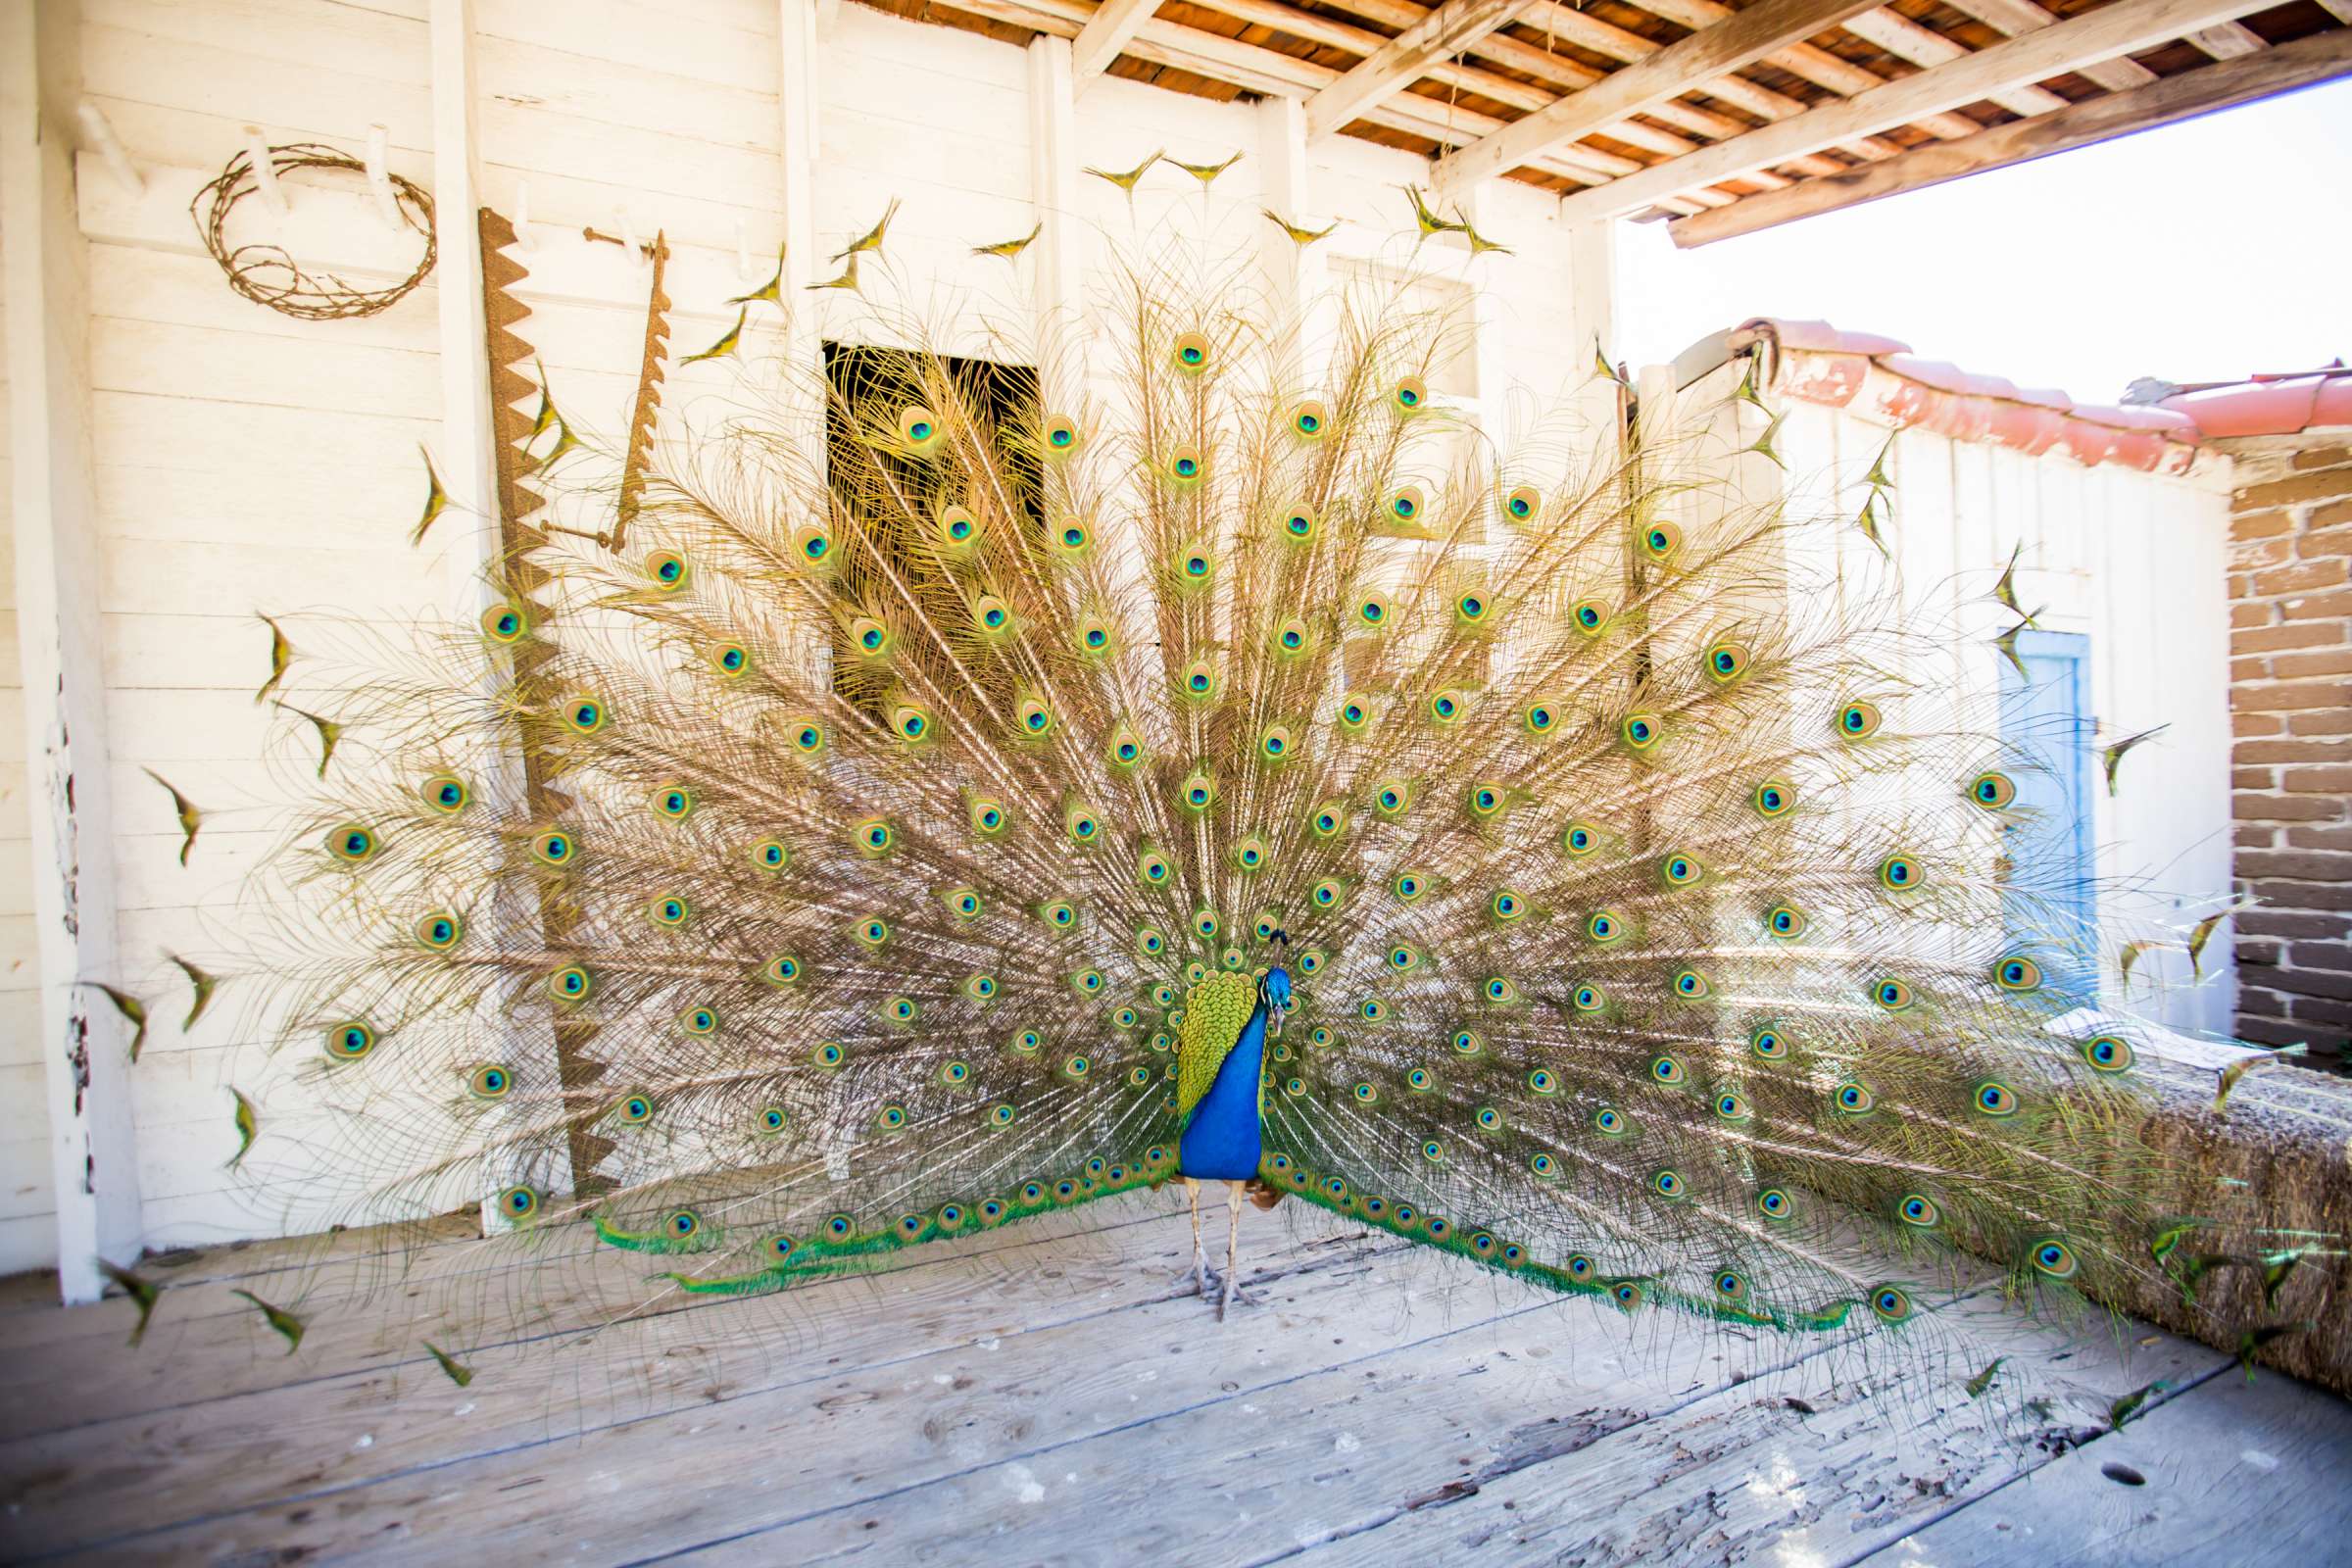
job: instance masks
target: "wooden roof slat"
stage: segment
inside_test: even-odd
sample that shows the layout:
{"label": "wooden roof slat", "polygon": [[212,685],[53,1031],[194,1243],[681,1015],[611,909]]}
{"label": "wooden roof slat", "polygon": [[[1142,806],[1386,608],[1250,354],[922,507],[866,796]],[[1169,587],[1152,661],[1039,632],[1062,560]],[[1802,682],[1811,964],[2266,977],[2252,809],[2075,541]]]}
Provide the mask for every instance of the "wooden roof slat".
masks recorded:
{"label": "wooden roof slat", "polygon": [[[1606,74],[1500,31],[1476,41],[1469,53],[1555,87],[1577,89],[1597,80]],[[1697,106],[1677,102],[1655,108],[1648,117],[1709,140],[1722,140],[1749,128],[1742,122]],[[1537,109],[1555,95],[1538,92],[1534,101],[1523,105],[1489,85],[1496,80],[1493,73],[1447,63],[1435,66],[1428,73],[1429,79],[1478,92],[1516,107]],[[1693,149],[1691,142],[1630,120],[1604,127],[1600,133],[1671,157]],[[1409,0],[1331,0],[1335,6],[1392,26],[1409,26],[1423,9]],[[1518,22],[1543,27],[1549,5],[1543,0],[1522,9]],[[1244,8],[1233,0],[1198,0],[1204,8],[1241,16]],[[1783,118],[1805,108],[1793,99],[1781,99],[1782,111],[1763,118]],[[1844,167],[1825,158],[1802,172],[1830,172]],[[1623,35],[1646,46],[1644,53],[1655,47],[1630,33]],[[1898,150],[1887,145],[1881,156]]]}
{"label": "wooden roof slat", "polygon": [[[1850,19],[1843,24],[1846,30],[1910,63],[1927,69],[1946,64],[1970,52],[1960,44],[1884,7]],[[1991,101],[2022,116],[2032,117],[2065,107],[2067,100],[2036,85],[1993,95]]]}
{"label": "wooden roof slat", "polygon": [[1843,136],[1916,121],[1919,115],[1981,100],[1988,94],[2057,74],[2078,60],[2111,58],[2180,36],[2198,27],[2263,8],[2263,0],[2113,0],[2107,5],[1868,92],[1765,127],[1562,200],[1563,220],[1582,220],[1641,210],[1655,199],[1737,176],[1747,169],[1775,166],[1793,154],[1831,145]]}
{"label": "wooden roof slat", "polygon": [[[1622,117],[1637,114],[1788,46],[1791,38],[1807,36],[1872,7],[1872,0],[1760,0],[1755,4],[1660,50],[1439,162],[1431,178],[1440,190],[1457,190],[1480,179],[1494,176]],[[1749,168],[1769,167],[1770,161],[1758,161]]]}
{"label": "wooden roof slat", "polygon": [[2079,103],[2036,119],[2004,123],[1963,140],[1928,144],[1881,164],[1855,169],[1839,179],[1807,181],[1673,222],[1669,228],[1678,246],[1699,245],[2125,135],[2352,74],[2352,29],[2337,28]]}
{"label": "wooden roof slat", "polygon": [[2189,42],[2216,60],[2230,60],[2266,48],[2263,38],[2241,24],[2232,22],[2202,29],[2187,35]]}
{"label": "wooden roof slat", "polygon": [[[2059,19],[2034,0],[1944,0],[1955,9],[2009,36],[2016,36],[2045,28]],[[2110,91],[2122,91],[2157,80],[2156,74],[2127,58],[2120,58],[2074,67],[2078,74]],[[2336,0],[2351,7],[2352,0]]]}
{"label": "wooden roof slat", "polygon": [[1429,68],[1508,23],[1528,0],[1446,0],[1413,24],[1388,41],[1305,103],[1305,132],[1312,138],[1335,133],[1373,105],[1421,79]]}
{"label": "wooden roof slat", "polygon": [[1159,0],[1107,0],[1087,21],[1076,36],[1072,53],[1072,73],[1074,87],[1082,92],[1087,83],[1110,65],[1145,22],[1152,18]]}
{"label": "wooden roof slat", "polygon": [[[1544,26],[1595,52],[1632,63],[1643,59],[1663,47],[1655,41],[1597,21],[1557,0],[1547,0],[1523,15],[1528,24]],[[1812,106],[1742,77],[1729,74],[1695,85],[1692,90],[1773,122],[1804,113]],[[1840,148],[1863,159],[1885,158],[1901,150],[1898,146],[1874,138],[1861,138]],[[1649,113],[1663,119],[1677,104],[1655,106]],[[1334,0],[1351,5],[1355,0]]]}
{"label": "wooden roof slat", "polygon": [[[1883,85],[1887,78],[1809,43],[1797,42],[1763,57],[1765,62],[1847,98]],[[1693,29],[1716,25],[1737,14],[1718,0],[1640,0],[1644,7]],[[1929,115],[1914,122],[1933,135],[1948,138],[1970,134],[1982,127],[1963,115]]]}

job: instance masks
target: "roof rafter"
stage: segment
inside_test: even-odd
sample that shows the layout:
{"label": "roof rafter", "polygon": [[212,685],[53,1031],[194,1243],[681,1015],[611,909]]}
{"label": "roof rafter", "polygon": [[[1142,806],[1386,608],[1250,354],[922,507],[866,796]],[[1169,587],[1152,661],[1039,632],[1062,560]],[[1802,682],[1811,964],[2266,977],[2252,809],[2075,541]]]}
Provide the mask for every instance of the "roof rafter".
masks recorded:
{"label": "roof rafter", "polygon": [[1080,29],[1073,44],[1072,73],[1074,86],[1080,91],[1110,65],[1144,24],[1152,18],[1158,0],[1105,0]]}
{"label": "roof rafter", "polygon": [[1420,21],[1386,43],[1305,103],[1305,129],[1310,138],[1334,133],[1360,116],[1364,110],[1418,80],[1430,68],[1510,22],[1529,0],[1446,0]]}
{"label": "roof rafter", "polygon": [[[1949,0],[1955,9],[2010,37],[2043,29],[2059,19],[2034,0]],[[2124,91],[2158,79],[2154,73],[2129,59],[2123,57],[2076,66],[2075,72],[2095,84],[2112,91]]]}
{"label": "roof rafter", "polygon": [[[1873,7],[1873,0],[1761,0],[1752,6],[1605,76],[1592,85],[1439,161],[1432,177],[1439,190],[1456,191],[1483,178],[1494,176],[1617,120],[1645,111]],[[1812,119],[1816,111],[1781,123],[1795,123]]]}
{"label": "roof rafter", "polygon": [[1696,246],[2181,121],[2289,90],[2352,74],[2352,30],[2336,29],[2151,81],[2145,85],[2075,104],[2035,119],[2005,123],[1961,140],[1927,144],[1883,163],[1854,169],[1841,176],[1807,181],[1674,221],[1668,229],[1679,246]]}
{"label": "roof rafter", "polygon": [[1833,144],[1845,137],[1915,121],[1924,112],[1951,109],[2060,73],[2079,60],[2110,58],[2181,36],[2199,27],[2263,8],[2262,0],[2114,0],[2108,5],[1846,100],[1823,107],[1563,199],[1559,215],[1565,221],[1580,221],[1638,211],[1663,197],[1681,194]]}

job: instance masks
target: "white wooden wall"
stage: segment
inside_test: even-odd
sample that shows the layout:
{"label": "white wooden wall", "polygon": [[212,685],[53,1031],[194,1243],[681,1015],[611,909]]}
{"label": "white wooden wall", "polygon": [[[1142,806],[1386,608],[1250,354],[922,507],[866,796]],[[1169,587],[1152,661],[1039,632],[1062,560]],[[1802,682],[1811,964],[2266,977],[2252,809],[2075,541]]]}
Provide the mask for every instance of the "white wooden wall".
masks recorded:
{"label": "white wooden wall", "polygon": [[[328,611],[390,626],[446,606],[467,559],[463,522],[414,552],[404,543],[424,494],[418,448],[444,445],[438,289],[472,285],[444,271],[385,315],[350,321],[300,322],[236,297],[199,247],[186,202],[259,129],[270,143],[320,140],[356,153],[381,123],[392,170],[430,187],[434,164],[433,12],[454,0],[83,0],[81,85],[146,177],[143,197],[119,187],[87,144],[79,161],[79,229],[89,245],[89,368],[102,569],[99,587],[122,977],[152,1002],[153,1027],[132,1082],[143,1244],[158,1247],[302,1230],[323,1214],[252,1203],[222,1167],[236,1146],[225,1083],[253,1084],[265,1072],[228,998],[183,1035],[187,986],[163,955],[229,956],[244,942],[236,897],[303,778],[262,761],[273,714],[254,702],[270,645],[256,611]],[[1071,264],[1100,277],[1109,236],[1181,219],[1245,256],[1263,244],[1268,202],[1313,223],[1348,220],[1314,255],[1396,264],[1410,252],[1401,184],[1425,177],[1421,162],[1353,140],[1289,144],[1297,116],[1098,78],[1076,100],[1062,144],[1040,141],[1036,82],[1054,78],[1021,49],[851,6],[829,9],[814,59],[813,257],[796,259],[796,281],[831,275],[825,258],[904,200],[867,295],[931,319],[963,306],[1020,315],[1046,244],[1014,268],[969,248],[1027,232],[1055,190],[1075,204]],[[528,223],[527,336],[571,417],[617,439],[635,383],[647,273],[617,247],[583,240],[579,229],[668,236],[674,354],[703,348],[735,318],[722,300],[766,279],[785,235],[793,168],[781,92],[799,0],[470,0],[478,197]],[[1479,282],[1478,412],[1499,430],[1518,388],[1546,400],[1579,392],[1608,324],[1608,243],[1559,226],[1541,193],[1511,187],[1480,194],[1477,222],[1517,252],[1475,262],[1432,245],[1418,260]],[[13,1110],[0,1145],[0,1272],[57,1261],[26,876],[22,720],[14,635],[0,641],[0,1094]],[[304,260],[372,277],[414,254],[350,189],[289,181],[295,210],[282,234]],[[1135,205],[1070,166],[1128,168],[1157,147],[1192,162],[1248,154],[1203,199],[1188,175],[1156,170]],[[891,328],[852,295],[814,294],[825,335],[869,341]],[[171,803],[151,767],[213,813],[184,870]],[[673,414],[727,386],[733,366],[673,369],[664,403]],[[273,221],[247,201],[238,238],[271,239]]]}
{"label": "white wooden wall", "polygon": [[[2110,956],[2124,941],[2188,925],[2227,903],[2230,887],[2227,571],[2229,479],[2226,460],[2205,460],[2190,477],[2159,477],[2108,464],[2088,468],[2058,452],[2033,457],[1990,442],[1960,442],[1916,427],[1895,434],[1886,466],[1893,485],[1886,536],[1913,611],[1943,617],[1972,638],[1963,682],[1978,699],[1998,689],[2000,654],[1986,642],[2012,619],[1984,599],[2013,548],[2022,545],[2016,593],[2047,631],[2085,634],[2089,648],[2089,702],[2101,745],[2162,724],[2171,727],[2128,756],[2119,794],[2110,797],[2094,761],[2091,786],[2102,936]],[[1855,516],[1868,490],[1862,479],[1890,437],[1888,426],[1848,411],[1790,401],[1779,444],[1795,490],[1833,515]],[[2227,926],[2203,953],[2201,983],[2181,951],[2153,951],[2139,959],[2127,989],[2111,965],[2101,976],[2101,1004],[2180,1029],[2229,1036],[2234,1012],[2236,976]],[[1868,550],[1857,531],[1849,548]]]}
{"label": "white wooden wall", "polygon": [[[0,1272],[47,1259],[55,1250],[55,1207],[39,1022],[38,968],[31,905],[24,702],[16,622],[13,509],[15,476],[7,431],[9,385],[6,356],[0,355],[0,1103],[11,1108],[0,1126]],[[5,307],[0,307],[0,334],[6,330]]]}
{"label": "white wooden wall", "polygon": [[[197,246],[185,202],[260,127],[269,141],[322,140],[357,152],[380,122],[395,171],[430,185],[434,151],[433,0],[82,0],[82,89],[149,177],[134,200],[84,151],[78,204],[89,250],[89,363],[103,570],[100,590],[123,976],[156,1004],[133,1090],[144,1244],[162,1246],[304,1229],[321,1214],[251,1204],[220,1168],[235,1146],[224,1083],[259,1072],[229,1005],[184,1035],[185,985],[161,955],[235,953],[238,888],[270,838],[272,809],[303,784],[263,764],[271,712],[254,704],[269,642],[255,611],[331,611],[389,625],[433,612],[466,569],[463,524],[414,552],[404,542],[423,495],[417,446],[443,446],[438,275],[389,313],[358,321],[299,322],[237,298]],[[851,6],[828,15],[814,56],[813,255],[795,258],[795,283],[831,274],[829,257],[901,198],[883,268],[868,270],[866,295],[813,294],[825,336],[887,340],[894,309],[930,321],[966,309],[1016,321],[1048,258],[1101,281],[1114,236],[1179,220],[1244,255],[1264,243],[1261,204],[1343,225],[1310,259],[1394,267],[1408,257],[1401,184],[1423,176],[1418,161],[1352,140],[1291,144],[1297,115],[1096,79],[1061,120],[1040,107],[1054,58]],[[803,0],[471,0],[475,156],[482,201],[529,220],[526,336],[572,418],[617,437],[633,389],[648,276],[619,247],[583,240],[579,229],[668,236],[674,354],[701,349],[735,319],[722,301],[766,279],[797,201],[783,82]],[[2170,720],[2164,742],[2134,754],[2125,796],[2098,802],[2102,871],[2185,903],[2229,886],[2224,496],[2211,487],[1905,432],[1894,446],[1898,551],[1913,581],[1994,564],[2024,538],[2029,600],[2052,604],[2045,624],[2091,635],[2096,713],[2117,733]],[[1505,185],[1479,193],[1478,225],[1517,251],[1473,262],[1431,246],[1417,260],[1477,281],[1476,413],[1501,434],[1529,400],[1587,394],[1593,344],[1609,340],[1608,244],[1556,225],[1541,194]],[[0,1271],[56,1260],[23,808],[0,814],[0,1089],[16,1111],[0,1144]],[[296,187],[286,237],[307,259],[367,271],[405,265],[409,247],[349,191]],[[1782,433],[1790,470],[1851,489],[1886,437],[1859,416],[1796,405]],[[1135,203],[1072,166],[1123,169],[1158,148],[1192,162],[1248,154],[1207,195],[1174,169],[1155,171]],[[24,797],[23,727],[13,635],[0,643],[0,791]],[[2164,994],[2158,1014],[2178,1024],[2226,1030],[2231,998],[2221,982]],[[970,247],[1025,233],[1054,200],[1075,214],[1061,252],[1050,234],[1015,268]],[[171,804],[150,767],[216,812],[184,871]],[[725,390],[734,366],[673,370],[664,403],[674,415]]]}

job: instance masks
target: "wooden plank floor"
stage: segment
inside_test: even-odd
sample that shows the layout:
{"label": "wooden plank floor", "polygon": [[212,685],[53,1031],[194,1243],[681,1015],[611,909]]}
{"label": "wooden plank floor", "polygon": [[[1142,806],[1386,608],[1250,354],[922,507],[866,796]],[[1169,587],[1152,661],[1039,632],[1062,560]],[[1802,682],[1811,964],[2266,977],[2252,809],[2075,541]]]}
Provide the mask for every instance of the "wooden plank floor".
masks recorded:
{"label": "wooden plank floor", "polygon": [[[1294,1205],[1245,1216],[1245,1274],[1257,1301],[1221,1324],[1170,1285],[1189,1258],[1189,1230],[1173,1194],[1133,1197],[902,1256],[885,1275],[827,1281],[761,1302],[710,1302],[593,1333],[633,1291],[645,1260],[607,1253],[557,1270],[521,1340],[455,1348],[478,1375],[461,1389],[440,1374],[408,1320],[421,1279],[463,1276],[479,1251],[453,1235],[394,1273],[367,1237],[338,1238],[329,1263],[304,1275],[284,1243],[213,1253],[177,1267],[144,1347],[126,1349],[127,1301],[60,1312],[29,1287],[0,1291],[0,1559],[253,1564],[302,1562],[1091,1563],[1148,1558],[1189,1564],[1453,1562],[1873,1564],[2345,1561],[2339,1479],[2352,1459],[2352,1403],[2152,1330],[2065,1332],[2007,1312],[1994,1289],[1966,1291],[1935,1311],[1952,1354],[1859,1358],[1848,1339],[1727,1336],[1565,1301]],[[282,1300],[298,1290],[310,1331],[291,1356],[233,1290]],[[2160,1383],[2121,1431],[2107,1419],[2116,1398]],[[1975,1400],[1961,1384],[1999,1355],[1995,1392]]]}

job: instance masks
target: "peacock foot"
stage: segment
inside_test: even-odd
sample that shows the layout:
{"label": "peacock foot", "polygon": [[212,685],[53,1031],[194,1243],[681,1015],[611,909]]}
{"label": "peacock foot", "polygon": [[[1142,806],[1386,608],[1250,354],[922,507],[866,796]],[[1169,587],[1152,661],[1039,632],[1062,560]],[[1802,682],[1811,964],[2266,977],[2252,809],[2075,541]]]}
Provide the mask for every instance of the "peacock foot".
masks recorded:
{"label": "peacock foot", "polygon": [[1213,1298],[1220,1287],[1222,1277],[1219,1271],[1202,1264],[1182,1269],[1172,1278],[1172,1295],[1177,1298],[1197,1296],[1206,1298]]}

